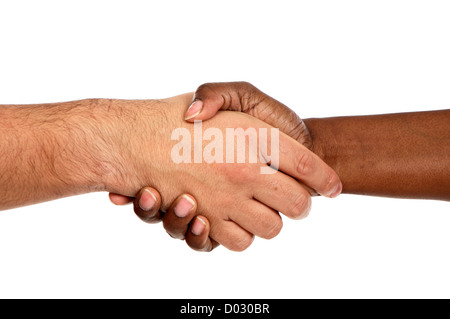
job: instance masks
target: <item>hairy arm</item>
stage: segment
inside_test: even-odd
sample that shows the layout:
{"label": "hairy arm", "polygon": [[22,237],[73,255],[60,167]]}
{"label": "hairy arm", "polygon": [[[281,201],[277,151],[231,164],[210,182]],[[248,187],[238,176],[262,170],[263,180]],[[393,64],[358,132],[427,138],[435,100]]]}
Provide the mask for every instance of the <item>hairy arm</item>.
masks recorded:
{"label": "hairy arm", "polygon": [[111,148],[113,144],[108,135],[108,117],[108,100],[82,100],[72,102],[35,105],[12,105],[0,106],[0,210],[22,206],[50,200],[62,197],[95,191],[104,190],[109,177],[117,170],[114,166],[120,161],[112,161],[110,155],[115,153]]}
{"label": "hairy arm", "polygon": [[[192,166],[190,160],[180,163],[173,159],[173,148],[181,142],[172,140],[173,131],[184,130],[183,143],[190,145],[187,150],[183,150],[190,158],[192,146],[198,147],[191,138],[194,133],[193,126],[183,121],[182,112],[192,99],[193,94],[189,93],[158,101],[140,100],[105,100],[99,99],[40,105],[0,106],[0,156],[2,163],[0,170],[0,209],[6,209],[88,192],[103,190],[132,197],[145,185],[155,186],[162,194],[161,207],[165,210],[169,209],[169,205],[180,193],[190,193],[198,199],[197,211],[211,222],[211,238],[229,249],[241,251],[250,245],[255,235],[265,238],[273,238],[281,230],[282,222],[278,212],[292,218],[303,218],[310,209],[311,201],[309,192],[295,180],[299,178],[332,197],[341,189],[339,178],[318,156],[283,133],[279,134],[279,146],[281,151],[279,171],[273,170],[273,174],[261,174],[261,168],[270,169],[266,162],[224,163],[209,163],[205,160]],[[260,128],[271,129],[269,125],[250,116],[238,113],[224,112],[203,126],[204,131],[212,127],[222,137],[229,128],[239,129],[253,127],[256,133]],[[178,213],[184,215],[192,209],[194,201],[185,200]],[[305,157],[315,168],[312,172],[299,169]],[[219,196],[211,196],[211,189]]]}
{"label": "hairy arm", "polygon": [[311,119],[304,120],[312,139],[313,150],[338,173],[343,184],[343,193],[410,198],[424,198],[450,200],[450,110],[437,111],[391,114],[367,116],[359,116]]}

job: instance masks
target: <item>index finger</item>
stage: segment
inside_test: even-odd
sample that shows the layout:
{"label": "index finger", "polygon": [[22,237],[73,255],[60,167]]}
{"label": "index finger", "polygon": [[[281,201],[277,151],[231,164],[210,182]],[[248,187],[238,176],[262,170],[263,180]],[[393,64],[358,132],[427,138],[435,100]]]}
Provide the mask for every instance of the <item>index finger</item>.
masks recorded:
{"label": "index finger", "polygon": [[[275,168],[301,181],[318,192],[321,195],[332,198],[338,196],[342,190],[342,184],[339,177],[335,171],[325,163],[322,159],[307,148],[282,132],[279,132],[278,155],[278,164]],[[274,152],[275,150],[271,150],[271,155],[261,154],[271,161],[271,165],[273,168]],[[270,139],[270,145],[274,145],[271,140],[274,136],[271,134]],[[276,128],[269,128],[271,130]]]}

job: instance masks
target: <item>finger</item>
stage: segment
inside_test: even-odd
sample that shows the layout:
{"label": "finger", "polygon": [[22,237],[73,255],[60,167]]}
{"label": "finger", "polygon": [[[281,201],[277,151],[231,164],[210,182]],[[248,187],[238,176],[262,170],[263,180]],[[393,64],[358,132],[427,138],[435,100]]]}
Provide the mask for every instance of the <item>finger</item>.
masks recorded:
{"label": "finger", "polygon": [[[286,134],[280,134],[280,138],[285,137],[286,142],[280,143],[280,169],[300,180],[320,194],[329,197],[335,197],[339,195],[342,189],[342,185],[337,174],[314,153],[305,151],[313,145],[306,126],[296,113],[283,104],[265,94],[247,82],[232,82],[230,83],[209,83],[201,85],[194,94],[194,101],[185,116],[189,121],[210,119],[220,109],[239,111],[245,112],[258,118],[268,124],[278,128]],[[290,153],[290,149],[296,150],[295,154]]]}
{"label": "finger", "polygon": [[207,83],[199,86],[194,95],[193,101],[185,115],[185,120],[192,122],[195,120],[206,120],[211,118],[216,114],[218,110],[229,110],[247,113],[255,117],[280,130],[308,148],[312,147],[312,141],[306,126],[299,116],[292,110],[282,103],[264,93],[248,82],[227,82],[222,83]]}
{"label": "finger", "polygon": [[185,236],[186,242],[190,248],[197,251],[206,252],[210,252],[219,245],[217,242],[209,237],[210,233],[210,224],[207,218],[203,216],[196,216],[191,223],[188,231]]}
{"label": "finger", "polygon": [[116,205],[125,205],[130,203],[133,202],[134,198],[114,193],[109,193],[109,198],[112,203]]}
{"label": "finger", "polygon": [[254,188],[254,192],[253,197],[260,202],[280,212],[286,216],[293,219],[303,219],[308,215],[311,208],[311,197],[308,191],[304,188],[294,179],[277,170],[274,174],[260,174],[258,178],[258,186]]}
{"label": "finger", "polygon": [[230,218],[237,224],[249,232],[259,237],[267,239],[271,239],[278,235],[282,228],[283,223],[278,212],[262,203],[254,200],[253,200],[240,211],[230,213]]}
{"label": "finger", "polygon": [[156,189],[149,187],[145,187],[139,191],[134,202],[134,210],[137,216],[143,221],[147,223],[156,223],[162,220],[162,212],[159,210],[161,205],[161,197],[159,193]]}
{"label": "finger", "polygon": [[[270,158],[265,152],[267,147],[260,148],[263,157],[270,160],[271,166],[301,181],[306,185],[317,191],[321,195],[332,198],[338,196],[342,190],[342,184],[339,177],[335,171],[324,162],[321,158],[299,143],[284,133],[279,134],[278,150],[271,150]],[[272,140],[273,128],[269,128],[270,134],[267,134],[267,138],[263,133],[259,137],[262,144],[267,143],[264,139]],[[278,160],[276,157],[278,154]]]}
{"label": "finger", "polygon": [[226,110],[240,111],[245,112],[258,101],[255,100],[261,96],[252,93],[259,91],[252,85],[246,82],[231,82],[229,83],[209,83],[199,86],[194,95],[193,102],[186,112],[185,116],[185,120],[193,122],[195,120],[206,120],[213,117],[219,109]]}
{"label": "finger", "polygon": [[250,233],[232,221],[221,220],[216,222],[211,225],[210,233],[210,237],[226,248],[232,251],[236,251],[238,252],[243,251],[249,247],[252,243],[254,239],[254,235]]}
{"label": "finger", "polygon": [[163,225],[168,234],[177,239],[184,239],[189,227],[190,223],[193,219],[197,209],[197,204],[195,198],[188,194],[184,194],[179,196],[170,207],[168,211],[163,218]]}
{"label": "finger", "polygon": [[305,147],[284,134],[280,134],[286,138],[280,137],[280,170],[291,176],[303,181],[307,185],[314,189],[321,195],[332,198],[336,197],[342,192],[342,184],[339,177],[335,171],[330,167],[318,156]]}

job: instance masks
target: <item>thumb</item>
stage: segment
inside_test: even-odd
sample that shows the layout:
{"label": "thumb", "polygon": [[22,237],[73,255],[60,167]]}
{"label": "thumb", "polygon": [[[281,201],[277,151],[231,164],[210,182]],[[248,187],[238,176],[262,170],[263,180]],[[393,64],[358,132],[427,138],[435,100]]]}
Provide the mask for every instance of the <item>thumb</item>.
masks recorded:
{"label": "thumb", "polygon": [[193,101],[185,114],[185,121],[193,122],[196,120],[207,120],[211,118],[220,110],[245,111],[241,102],[243,93],[246,95],[252,93],[249,92],[257,89],[250,84],[245,82],[235,82],[227,83],[207,83],[198,87],[194,95]]}
{"label": "thumb", "polygon": [[221,83],[209,83],[201,85],[194,94],[193,102],[185,114],[185,120],[191,122],[198,120],[207,120],[211,118],[220,110],[227,110],[243,112],[255,117],[263,121],[272,126],[276,127],[308,148],[312,148],[312,141],[308,129],[305,124],[297,114],[285,105],[267,95],[248,82],[223,82]]}

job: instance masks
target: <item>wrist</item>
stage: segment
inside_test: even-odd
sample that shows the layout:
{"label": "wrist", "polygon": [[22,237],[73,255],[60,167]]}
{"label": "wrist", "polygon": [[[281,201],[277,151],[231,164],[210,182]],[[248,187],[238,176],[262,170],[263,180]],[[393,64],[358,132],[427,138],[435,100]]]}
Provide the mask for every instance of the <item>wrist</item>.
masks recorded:
{"label": "wrist", "polygon": [[329,121],[329,119],[323,118],[311,118],[303,120],[308,129],[311,140],[311,145],[310,150],[320,157],[322,160],[335,170],[338,175],[342,178],[340,173],[339,152],[338,154],[339,148],[337,145],[337,139],[338,129],[336,129],[332,121]]}
{"label": "wrist", "polygon": [[[82,109],[84,114],[85,122],[83,122],[83,133],[86,140],[84,149],[80,151],[86,154],[82,157],[87,159],[88,173],[89,177],[87,184],[91,191],[103,191],[114,192],[130,196],[136,194],[130,190],[138,187],[134,183],[136,180],[135,176],[131,176],[136,170],[131,149],[135,149],[132,144],[136,144],[136,139],[130,138],[133,136],[139,136],[138,126],[137,124],[139,113],[136,106],[136,101],[109,99],[87,99],[82,101]],[[141,112],[145,111],[142,107]]]}
{"label": "wrist", "polygon": [[308,119],[303,120],[309,132],[310,140],[310,145],[309,149],[314,153],[324,160],[327,156],[326,151],[326,145],[323,144],[327,142],[322,138],[321,132],[323,134],[323,128],[321,124],[321,119],[313,118]]}
{"label": "wrist", "polygon": [[192,99],[192,93],[162,100],[90,100],[91,109],[98,113],[97,120],[89,126],[94,126],[93,143],[99,143],[94,151],[98,159],[99,170],[93,174],[99,177],[97,185],[99,189],[128,196],[134,196],[143,186],[156,186],[162,183],[166,177],[170,163],[170,149],[166,148],[171,141],[171,134],[173,129],[181,126],[192,127],[183,121],[183,114]]}
{"label": "wrist", "polygon": [[167,118],[171,118],[166,111],[171,105],[163,100],[118,100],[96,99],[87,101],[89,108],[93,114],[88,130],[91,137],[92,151],[97,159],[96,168],[91,174],[96,177],[94,187],[100,190],[117,193],[133,197],[143,187],[151,184],[157,160],[154,153],[160,151],[160,145],[166,138],[170,139],[170,135],[164,134],[164,129],[167,125]]}
{"label": "wrist", "polygon": [[74,185],[83,191],[80,192],[106,191],[118,174],[120,161],[119,162],[120,153],[117,146],[117,125],[114,117],[116,117],[113,105],[115,100],[97,99],[86,99],[74,102],[68,102],[73,104],[66,111],[64,116],[67,121],[62,143],[67,146],[61,154],[61,166],[65,170],[63,174],[68,183]]}

